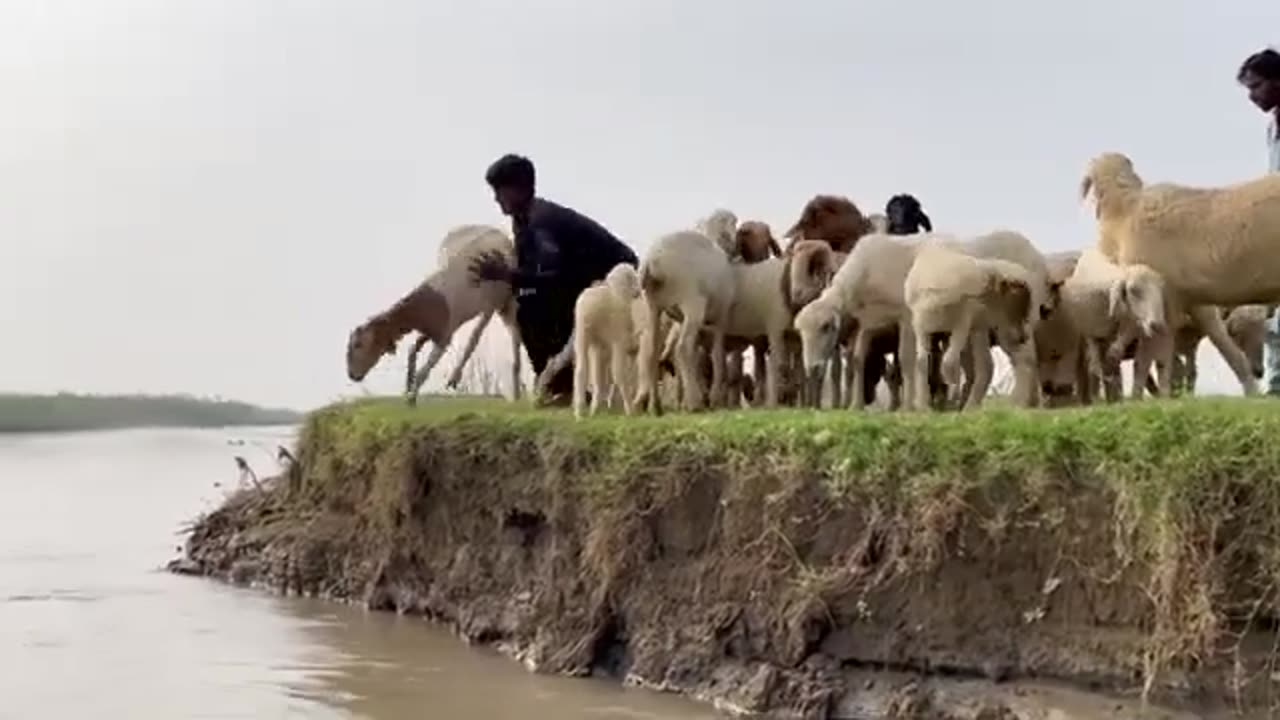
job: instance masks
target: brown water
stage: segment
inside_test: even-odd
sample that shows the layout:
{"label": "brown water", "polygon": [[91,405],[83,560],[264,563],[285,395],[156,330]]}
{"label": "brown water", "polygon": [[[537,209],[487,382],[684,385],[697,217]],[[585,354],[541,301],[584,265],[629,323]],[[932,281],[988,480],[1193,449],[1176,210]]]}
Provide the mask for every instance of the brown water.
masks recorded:
{"label": "brown water", "polygon": [[708,719],[715,717],[706,707],[675,697],[622,687],[605,681],[538,676],[493,653],[468,647],[425,621],[321,602],[288,599],[163,572],[159,568],[176,554],[182,525],[199,512],[210,508],[239,480],[233,459],[239,453],[263,475],[275,469],[274,446],[292,441],[291,430],[235,429],[227,430],[156,430],[0,437],[0,720],[42,718],[387,718],[564,720],[609,718]]}

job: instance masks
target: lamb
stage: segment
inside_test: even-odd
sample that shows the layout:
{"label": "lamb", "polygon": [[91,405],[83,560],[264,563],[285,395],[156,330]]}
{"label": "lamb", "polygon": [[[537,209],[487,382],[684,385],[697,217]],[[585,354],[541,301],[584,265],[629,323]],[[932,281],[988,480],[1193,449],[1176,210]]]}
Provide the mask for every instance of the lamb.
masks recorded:
{"label": "lamb", "polygon": [[703,407],[704,399],[696,365],[696,342],[704,324],[711,333],[712,378],[710,395],[713,406],[721,404],[725,375],[725,334],[727,322],[735,299],[734,272],[729,259],[721,246],[706,234],[695,230],[682,230],[660,236],[647,251],[641,261],[639,274],[646,307],[648,327],[642,329],[639,353],[639,385],[635,405],[659,413],[657,392],[659,320],[666,313],[680,322],[674,350],[674,361],[683,391],[682,404],[687,411],[696,411]]}
{"label": "lamb", "polygon": [[1029,342],[1039,315],[1035,288],[1039,280],[1024,266],[999,258],[977,257],[965,252],[958,242],[929,242],[920,248],[904,281],[903,294],[908,307],[916,346],[915,378],[916,408],[928,407],[928,357],[932,350],[932,335],[946,332],[950,339],[941,364],[943,379],[954,386],[959,380],[961,356],[970,341],[975,345],[973,355],[978,379],[974,381],[975,391],[966,399],[964,408],[976,407],[981,401],[991,374],[988,325],[993,325],[1009,345],[1017,347]]}
{"label": "lamb", "polygon": [[1215,313],[1201,311],[1202,306],[1232,306],[1280,301],[1280,268],[1276,250],[1280,248],[1280,175],[1270,174],[1260,178],[1214,188],[1192,187],[1167,183],[1146,186],[1126,154],[1109,152],[1093,157],[1079,186],[1082,200],[1093,194],[1099,231],[1098,248],[1116,264],[1146,264],[1163,277],[1182,305],[1198,312],[1197,321],[1218,324],[1207,333],[1241,383],[1246,395],[1257,394],[1256,383],[1241,352],[1230,340]]}
{"label": "lamb", "polygon": [[584,413],[588,380],[590,381],[591,399],[590,414],[594,416],[616,387],[620,393],[625,414],[631,415],[634,377],[634,357],[638,350],[637,320],[644,311],[638,272],[629,263],[619,263],[604,278],[581,292],[575,303],[574,314],[574,331],[575,355],[579,360],[574,367],[573,410],[575,418],[581,419]]}
{"label": "lamb", "polygon": [[[415,405],[418,392],[447,349],[457,328],[477,316],[499,314],[511,337],[512,349],[511,379],[514,400],[520,396],[521,337],[515,319],[515,306],[509,284],[497,282],[474,282],[469,273],[469,262],[483,253],[499,252],[514,266],[514,244],[510,237],[497,228],[481,225],[463,225],[451,229],[442,241],[440,250],[441,266],[416,287],[386,310],[371,317],[350,333],[347,346],[347,375],[353,381],[360,383],[383,356],[394,353],[398,339],[413,331],[419,333],[409,353],[405,385],[406,402]],[[421,371],[416,368],[417,355],[428,340],[435,344]],[[453,373],[460,376],[465,356]],[[478,333],[469,344],[470,351],[478,339]]]}
{"label": "lamb", "polygon": [[1061,304],[1061,288],[1074,271],[1081,255],[1080,250],[1045,254],[1051,292],[1058,300],[1057,307],[1037,324],[1035,336],[1042,399],[1046,406],[1054,406],[1075,400],[1085,405],[1091,400],[1085,352],[1081,336],[1070,315]]}

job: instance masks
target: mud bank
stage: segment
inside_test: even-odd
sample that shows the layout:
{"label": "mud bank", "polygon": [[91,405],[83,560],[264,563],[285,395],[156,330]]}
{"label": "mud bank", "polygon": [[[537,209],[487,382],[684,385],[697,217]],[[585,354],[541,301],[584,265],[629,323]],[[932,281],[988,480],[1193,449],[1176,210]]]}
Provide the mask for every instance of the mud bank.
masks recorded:
{"label": "mud bank", "polygon": [[1267,716],[1280,679],[1275,657],[1280,545],[1280,405],[1264,400],[1198,400],[1046,413],[991,410],[968,416],[895,416],[783,411],[574,421],[563,411],[513,409],[501,401],[437,400],[414,411],[383,400],[330,407],[308,417],[290,472],[198,519],[176,571],[424,616],[448,625],[469,642],[495,646],[537,672],[614,675],[636,685],[689,694],[731,712],[783,718],[1037,718],[1136,717],[1141,694],[1150,701],[1146,717]]}

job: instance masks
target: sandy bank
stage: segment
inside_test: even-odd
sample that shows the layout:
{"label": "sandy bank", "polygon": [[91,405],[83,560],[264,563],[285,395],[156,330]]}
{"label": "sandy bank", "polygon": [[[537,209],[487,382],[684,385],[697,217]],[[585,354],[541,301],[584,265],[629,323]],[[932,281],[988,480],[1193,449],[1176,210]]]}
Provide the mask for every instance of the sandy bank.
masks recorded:
{"label": "sandy bank", "polygon": [[1046,413],[992,410],[969,416],[898,416],[780,411],[573,422],[563,411],[512,409],[500,401],[435,400],[412,411],[388,400],[337,406],[310,415],[299,443],[297,465],[264,493],[244,492],[198,522],[176,570],[420,615],[448,624],[470,642],[495,645],[538,672],[611,674],[636,684],[693,695],[731,711],[799,718],[1131,718],[1144,687],[1161,717],[1206,717],[1240,707],[1262,716],[1275,689],[1276,581],[1280,576],[1280,404],[1263,400],[1201,400]]}

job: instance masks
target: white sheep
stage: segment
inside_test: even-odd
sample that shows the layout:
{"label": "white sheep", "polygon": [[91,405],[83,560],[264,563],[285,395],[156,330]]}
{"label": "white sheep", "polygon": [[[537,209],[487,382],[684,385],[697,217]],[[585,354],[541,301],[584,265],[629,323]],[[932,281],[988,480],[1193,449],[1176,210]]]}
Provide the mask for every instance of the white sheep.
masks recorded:
{"label": "white sheep", "polygon": [[793,245],[785,258],[772,258],[753,264],[737,263],[732,266],[735,287],[733,303],[724,332],[730,337],[752,340],[763,336],[767,342],[765,404],[770,407],[777,407],[783,367],[787,366],[788,348],[786,335],[792,324],[796,312],[819,295],[829,282],[835,271],[835,254],[827,243],[819,241],[799,241]]}
{"label": "white sheep", "polygon": [[[1032,275],[1032,303],[1035,308],[1052,309],[1044,258],[1023,235],[1003,229],[965,241],[943,233],[926,233],[907,236],[874,234],[862,237],[820,297],[796,315],[795,326],[801,335],[803,362],[811,373],[833,356],[841,330],[849,321],[858,324],[849,360],[853,367],[851,407],[860,408],[865,404],[862,376],[873,337],[892,329],[897,331],[899,370],[908,404],[913,403],[919,391],[915,386],[916,344],[904,292],[904,281],[920,249],[931,243],[945,243],[976,257],[1000,258],[1021,265]],[[1027,404],[1036,398],[1034,341],[1014,344],[1009,336],[1001,338],[997,332],[998,339],[1019,370],[1018,396]],[[977,390],[985,392],[985,384]]]}
{"label": "white sheep", "polygon": [[585,409],[587,388],[590,383],[591,399],[590,414],[595,415],[615,388],[620,392],[624,413],[631,415],[635,375],[634,358],[638,350],[637,316],[644,311],[639,276],[635,268],[627,263],[618,263],[604,278],[581,292],[574,305],[574,337],[576,362],[574,370],[573,395],[573,411],[576,418],[582,418]]}
{"label": "white sheep", "polygon": [[929,406],[928,377],[928,360],[932,350],[932,335],[945,332],[949,338],[941,363],[942,376],[949,385],[959,383],[962,354],[972,342],[976,378],[973,382],[973,392],[965,399],[964,408],[971,408],[980,405],[991,375],[990,332],[994,328],[1003,345],[1016,348],[1033,342],[1033,333],[1040,314],[1040,304],[1036,302],[1038,278],[1022,265],[999,258],[977,257],[965,252],[964,244],[952,242],[926,242],[919,250],[905,279],[903,292],[910,314],[910,322],[915,341],[915,407],[923,409]]}
{"label": "white sheep", "polygon": [[[1125,266],[1117,265],[1097,248],[1088,248],[1081,252],[1073,272],[1062,285],[1060,292],[1060,306],[1081,338],[1092,376],[1096,364],[1109,401],[1117,399],[1119,392],[1119,364],[1129,343],[1140,338],[1144,348],[1135,359],[1135,373],[1140,362],[1143,366],[1140,376],[1144,378],[1153,354],[1162,355],[1164,350],[1151,348],[1153,343],[1163,346],[1171,342],[1168,319],[1176,309],[1162,277],[1148,266],[1139,264]],[[1077,377],[1078,384],[1092,385],[1092,377]],[[1169,377],[1165,373],[1161,382],[1166,388]],[[1143,383],[1139,380],[1136,392],[1141,393]]]}
{"label": "white sheep", "polygon": [[679,322],[673,360],[682,385],[682,404],[686,410],[694,411],[703,408],[704,398],[696,361],[696,346],[699,332],[705,327],[711,334],[712,382],[710,395],[713,406],[721,404],[725,377],[725,329],[734,300],[734,273],[727,252],[705,233],[694,230],[682,230],[663,235],[649,247],[640,263],[640,280],[647,307],[648,327],[642,329],[639,356],[639,388],[634,405],[659,412],[657,391],[660,319],[662,314],[668,314]]}
{"label": "white sheep", "polygon": [[1057,298],[1054,309],[1046,314],[1037,325],[1035,334],[1038,371],[1043,403],[1047,405],[1076,401],[1087,404],[1091,399],[1085,351],[1080,334],[1061,300],[1061,288],[1074,271],[1081,254],[1080,250],[1044,254],[1049,276],[1051,294]]}
{"label": "white sheep", "polygon": [[[419,335],[409,353],[405,387],[406,401],[413,405],[422,385],[448,348],[456,329],[477,316],[499,314],[511,337],[512,347],[511,379],[514,399],[520,393],[521,339],[515,320],[515,306],[509,284],[494,281],[474,282],[468,270],[471,260],[484,254],[498,251],[512,266],[515,262],[513,240],[499,228],[482,225],[463,225],[451,229],[442,241],[439,253],[442,265],[414,289],[386,310],[369,318],[350,333],[347,348],[347,374],[352,381],[360,382],[383,356],[394,353],[397,341],[410,332],[417,331]],[[434,345],[423,368],[416,368],[417,355],[429,339]],[[466,356],[451,375],[450,381],[456,385]],[[470,347],[479,339],[474,334]]]}

